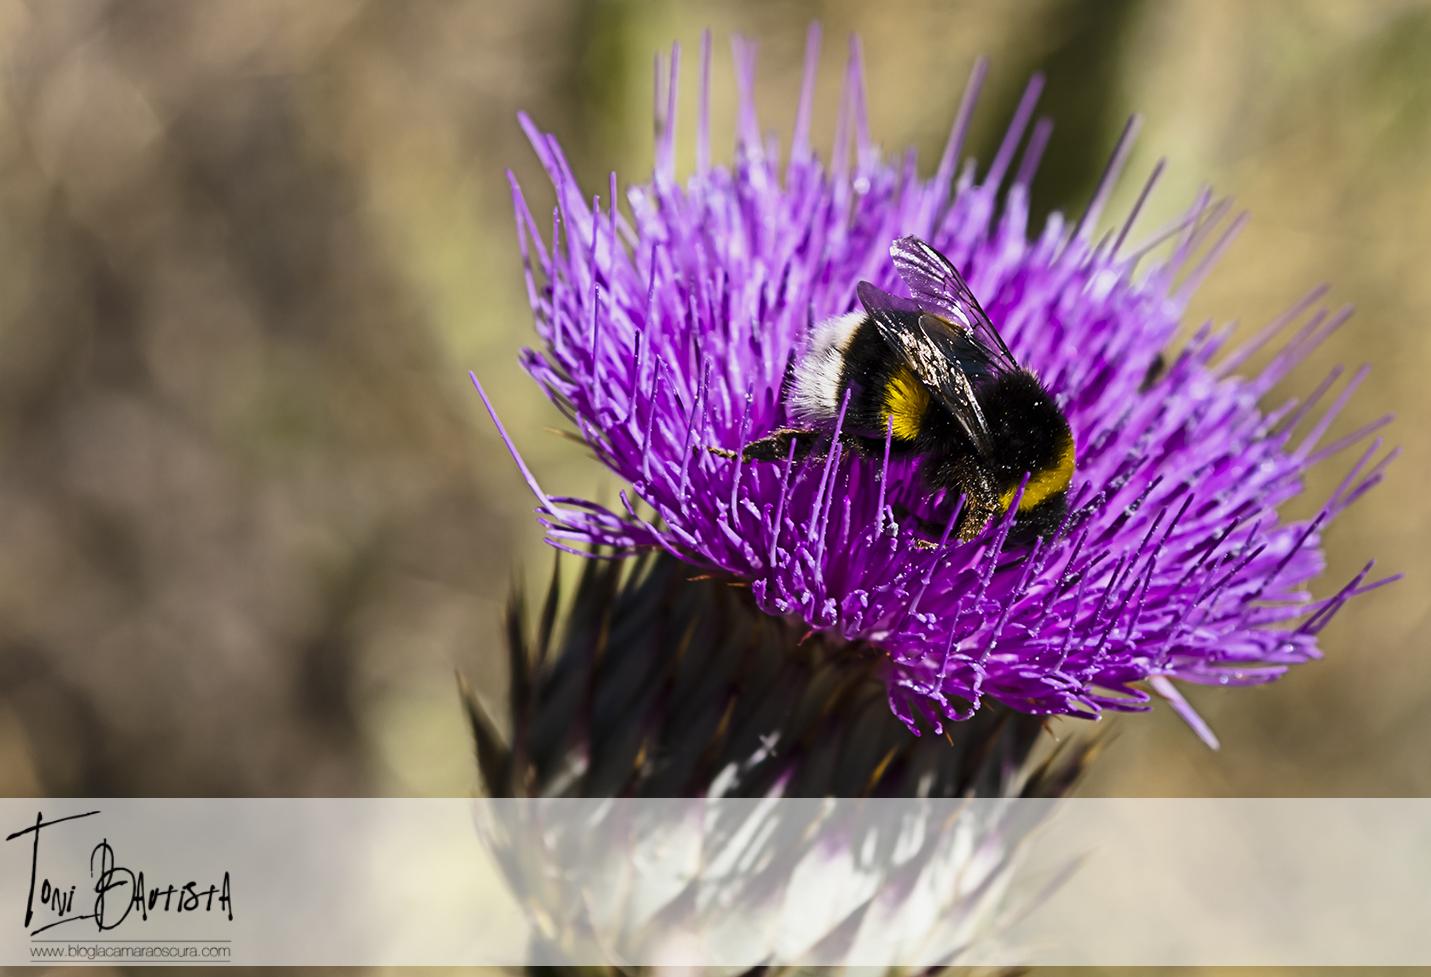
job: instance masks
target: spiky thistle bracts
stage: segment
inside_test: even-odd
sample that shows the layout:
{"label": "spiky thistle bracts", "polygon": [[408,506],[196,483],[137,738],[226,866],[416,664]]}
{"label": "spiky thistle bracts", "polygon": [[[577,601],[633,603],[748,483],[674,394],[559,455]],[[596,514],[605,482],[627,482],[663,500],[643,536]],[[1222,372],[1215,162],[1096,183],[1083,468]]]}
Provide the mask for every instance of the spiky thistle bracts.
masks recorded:
{"label": "spiky thistle bracts", "polygon": [[[561,553],[534,620],[529,622],[524,589],[514,589],[505,621],[509,677],[504,721],[494,721],[472,689],[460,684],[486,794],[530,802],[482,805],[478,828],[517,901],[535,918],[527,959],[593,974],[626,974],[670,933],[705,932],[707,948],[760,940],[749,971],[726,963],[721,972],[786,977],[809,971],[793,961],[844,962],[912,955],[945,962],[920,972],[939,974],[1000,937],[1010,917],[1032,910],[1050,889],[1047,879],[1023,887],[1020,870],[1032,832],[1053,812],[1050,804],[1012,802],[1065,797],[1097,754],[1101,737],[1070,737],[1055,745],[1040,718],[986,709],[948,739],[911,736],[886,707],[878,650],[816,635],[802,642],[798,622],[761,613],[744,590],[710,577],[693,580],[690,564],[657,550],[623,560],[581,560]],[[797,798],[957,799],[957,807],[911,803],[802,804]],[[707,874],[670,857],[698,845]],[[833,904],[816,897],[825,889],[842,894]]]}
{"label": "spiky thistle bracts", "polygon": [[[554,137],[521,120],[557,194],[551,226],[545,237],[514,179],[512,189],[527,288],[541,342],[522,362],[601,460],[629,484],[617,509],[545,493],[502,433],[535,495],[550,543],[577,552],[655,548],[748,585],[759,608],[835,638],[874,644],[886,652],[890,707],[912,730],[968,718],[986,696],[1028,713],[1082,715],[1147,708],[1150,684],[1211,740],[1171,681],[1231,685],[1263,683],[1318,655],[1317,633],[1346,601],[1386,581],[1369,582],[1370,565],[1332,596],[1313,599],[1306,586],[1324,568],[1319,544],[1326,525],[1383,477],[1379,422],[1330,445],[1321,442],[1363,374],[1359,372],[1325,405],[1341,377],[1337,370],[1307,398],[1264,413],[1258,402],[1349,314],[1321,308],[1318,288],[1243,346],[1227,352],[1228,331],[1205,326],[1176,354],[1166,352],[1192,293],[1243,222],[1203,191],[1178,221],[1134,244],[1131,228],[1162,167],[1155,167],[1127,218],[1094,237],[1137,126],[1130,121],[1080,220],[1053,215],[1033,234],[1027,194],[1051,126],[1041,119],[1024,142],[1041,83],[1032,81],[991,164],[981,173],[972,159],[956,170],[985,67],[976,65],[933,178],[921,178],[913,153],[889,161],[869,135],[858,44],[852,45],[832,158],[822,162],[808,140],[819,38],[812,30],[794,134],[784,160],[756,121],[753,48],[735,43],[740,118],[733,165],[712,164],[708,118],[709,38],[703,46],[695,173],[682,183],[674,173],[677,49],[664,84],[658,68],[656,166],[650,181],[621,190],[612,174],[604,201],[584,197]],[[724,455],[787,421],[780,391],[788,363],[818,320],[853,309],[859,279],[899,291],[887,254],[891,240],[911,233],[923,237],[959,265],[1014,352],[1060,400],[1080,445],[1067,522],[1058,536],[1026,548],[1009,545],[1007,517],[969,545],[950,538],[956,501],[926,498],[909,460],[856,458],[836,447],[825,458],[763,465]],[[1354,444],[1370,441],[1342,483],[1310,521],[1283,520],[1278,508],[1301,491],[1305,470]],[[914,530],[909,513],[932,514],[947,527],[934,548]],[[1276,345],[1270,363],[1249,378],[1235,372],[1257,348]]]}
{"label": "spiky thistle bracts", "polygon": [[559,556],[535,622],[528,623],[524,591],[514,590],[505,621],[509,674],[505,730],[494,722],[464,682],[463,691],[485,789],[490,796],[581,797],[1061,797],[1069,792],[1096,752],[1098,738],[1070,738],[1049,750],[1041,719],[990,709],[968,722],[952,745],[935,738],[911,738],[884,707],[878,650],[814,636],[805,641],[796,623],[764,614],[753,606],[746,591],[711,578],[694,580],[688,563],[652,550],[629,560],[585,560],[576,574],[560,572],[570,556]]}

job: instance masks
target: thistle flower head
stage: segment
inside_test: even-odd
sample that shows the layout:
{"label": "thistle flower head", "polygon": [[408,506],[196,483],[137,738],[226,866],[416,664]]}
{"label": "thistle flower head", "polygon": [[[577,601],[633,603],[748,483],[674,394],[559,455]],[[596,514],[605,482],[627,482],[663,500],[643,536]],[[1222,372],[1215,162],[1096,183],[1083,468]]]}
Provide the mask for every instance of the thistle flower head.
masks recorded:
{"label": "thistle flower head", "polygon": [[[1305,400],[1262,409],[1268,391],[1349,314],[1320,308],[1317,289],[1238,349],[1208,325],[1177,351],[1169,348],[1189,298],[1243,221],[1205,192],[1171,225],[1138,241],[1131,228],[1162,166],[1155,167],[1131,213],[1103,232],[1102,212],[1135,132],[1129,123],[1083,215],[1030,227],[1028,191],[1051,126],[1030,123],[1041,82],[1031,83],[992,162],[958,164],[984,67],[976,67],[933,175],[923,175],[912,153],[892,157],[871,140],[857,45],[852,47],[833,154],[822,160],[809,142],[818,33],[812,30],[794,132],[786,152],[762,134],[753,97],[754,50],[736,43],[740,121],[733,165],[712,163],[708,120],[709,38],[703,48],[695,172],[682,182],[675,173],[677,50],[657,91],[655,172],[647,182],[621,187],[613,173],[604,198],[585,196],[554,138],[522,120],[556,191],[557,211],[545,234],[513,181],[519,236],[540,343],[523,363],[599,458],[628,484],[616,509],[545,493],[521,463],[552,545],[577,551],[656,549],[747,586],[757,607],[831,639],[881,649],[890,707],[913,731],[969,718],[987,697],[1026,713],[1097,716],[1104,710],[1143,710],[1156,691],[1211,739],[1172,683],[1261,684],[1318,655],[1317,633],[1348,599],[1371,588],[1368,567],[1329,597],[1314,599],[1306,587],[1324,566],[1319,543],[1328,523],[1378,481],[1388,460],[1374,439],[1312,519],[1291,522],[1279,515],[1311,466],[1372,435],[1378,424],[1329,445],[1323,437],[1362,375],[1338,388],[1337,370]],[[857,281],[900,292],[888,246],[908,234],[926,239],[959,267],[1019,361],[1036,372],[1064,409],[1079,447],[1067,518],[1057,534],[1028,546],[1013,543],[1007,515],[967,544],[945,532],[931,548],[906,514],[921,511],[952,528],[954,500],[932,498],[909,459],[860,457],[840,449],[803,461],[758,464],[708,449],[735,449],[787,423],[781,379],[818,320],[856,308]],[[1277,350],[1260,373],[1237,372],[1257,348]]]}

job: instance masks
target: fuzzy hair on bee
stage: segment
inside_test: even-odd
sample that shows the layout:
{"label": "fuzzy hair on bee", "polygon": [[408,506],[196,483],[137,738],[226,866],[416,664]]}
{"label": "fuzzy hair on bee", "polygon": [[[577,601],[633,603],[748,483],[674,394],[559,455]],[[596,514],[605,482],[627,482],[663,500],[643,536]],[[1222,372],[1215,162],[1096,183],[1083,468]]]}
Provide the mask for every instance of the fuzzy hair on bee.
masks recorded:
{"label": "fuzzy hair on bee", "polygon": [[930,488],[964,498],[954,533],[963,541],[974,540],[1018,499],[1014,528],[1023,536],[1049,536],[1062,525],[1076,460],[1075,439],[1062,409],[1036,376],[1016,360],[958,272],[942,254],[918,238],[905,237],[890,246],[892,261],[911,292],[909,299],[893,295],[863,281],[856,287],[861,309],[818,322],[787,375],[782,397],[792,425],[744,445],[743,456],[752,460],[783,460],[827,449],[838,422],[841,441],[865,456],[878,457],[888,443],[892,453],[920,457],[919,475]]}

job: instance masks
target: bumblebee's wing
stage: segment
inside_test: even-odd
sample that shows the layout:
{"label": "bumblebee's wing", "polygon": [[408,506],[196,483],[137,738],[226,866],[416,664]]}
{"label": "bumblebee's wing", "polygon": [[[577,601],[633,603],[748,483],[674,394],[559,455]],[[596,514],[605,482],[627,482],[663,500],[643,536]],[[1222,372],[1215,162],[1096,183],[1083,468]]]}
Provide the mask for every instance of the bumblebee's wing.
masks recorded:
{"label": "bumblebee's wing", "polygon": [[867,282],[860,282],[857,287],[858,297],[874,321],[882,340],[898,353],[919,380],[956,420],[979,455],[988,456],[991,446],[990,432],[965,366],[970,356],[980,355],[971,338],[935,316],[923,312],[910,301],[890,294]]}
{"label": "bumblebee's wing", "polygon": [[910,289],[913,302],[921,311],[935,315],[970,337],[986,354],[987,372],[1015,371],[1020,367],[995,327],[958,271],[949,260],[931,246],[917,237],[908,236],[895,241],[890,248],[890,255],[897,270]]}

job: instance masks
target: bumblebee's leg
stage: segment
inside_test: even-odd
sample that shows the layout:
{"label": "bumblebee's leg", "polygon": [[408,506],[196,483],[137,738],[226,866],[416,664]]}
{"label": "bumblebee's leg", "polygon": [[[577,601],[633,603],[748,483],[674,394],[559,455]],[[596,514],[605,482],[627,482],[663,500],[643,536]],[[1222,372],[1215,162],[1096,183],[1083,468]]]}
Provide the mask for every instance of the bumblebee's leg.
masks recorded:
{"label": "bumblebee's leg", "polygon": [[945,525],[926,518],[898,503],[892,503],[891,508],[897,521],[903,523],[912,523],[918,533],[923,534],[915,537],[912,545],[921,549],[939,549],[938,540],[943,538]]}
{"label": "bumblebee's leg", "polygon": [[[977,537],[997,514],[997,499],[991,509],[986,502],[966,498],[954,530],[953,536],[963,542],[967,542]],[[947,522],[940,522],[923,517],[902,506],[896,506],[895,510],[896,518],[902,522],[911,521],[924,538],[916,538],[913,545],[923,549],[937,549],[948,527]]]}
{"label": "bumblebee's leg", "polygon": [[783,461],[791,456],[791,446],[794,446],[794,460],[800,460],[812,454],[829,437],[824,432],[813,430],[781,429],[744,446],[742,453],[744,459],[759,461]]}
{"label": "bumblebee's leg", "polygon": [[[874,438],[844,431],[839,440],[844,448],[858,457],[879,462],[885,453],[886,441],[882,438]],[[910,443],[896,440],[891,443],[891,458],[898,458],[908,453]]]}
{"label": "bumblebee's leg", "polygon": [[976,460],[968,456],[954,456],[939,461],[933,473],[934,483],[966,497],[955,528],[955,534],[960,541],[968,542],[976,538],[1000,512],[1000,499],[985,468]]}
{"label": "bumblebee's leg", "polygon": [[[781,429],[746,445],[741,453],[746,460],[765,461],[783,461],[790,456],[790,447],[793,442],[795,447],[793,459],[799,461],[811,456],[822,457],[827,453],[832,437],[826,432],[818,430]],[[883,452],[884,442],[849,433],[842,433],[839,440],[843,447],[857,456],[876,459]],[[736,456],[736,451],[713,446],[706,449],[713,454],[733,460]]]}
{"label": "bumblebee's leg", "polygon": [[961,541],[968,542],[978,537],[1000,513],[999,501],[996,496],[990,495],[981,497],[971,497],[962,511],[956,533]]}

